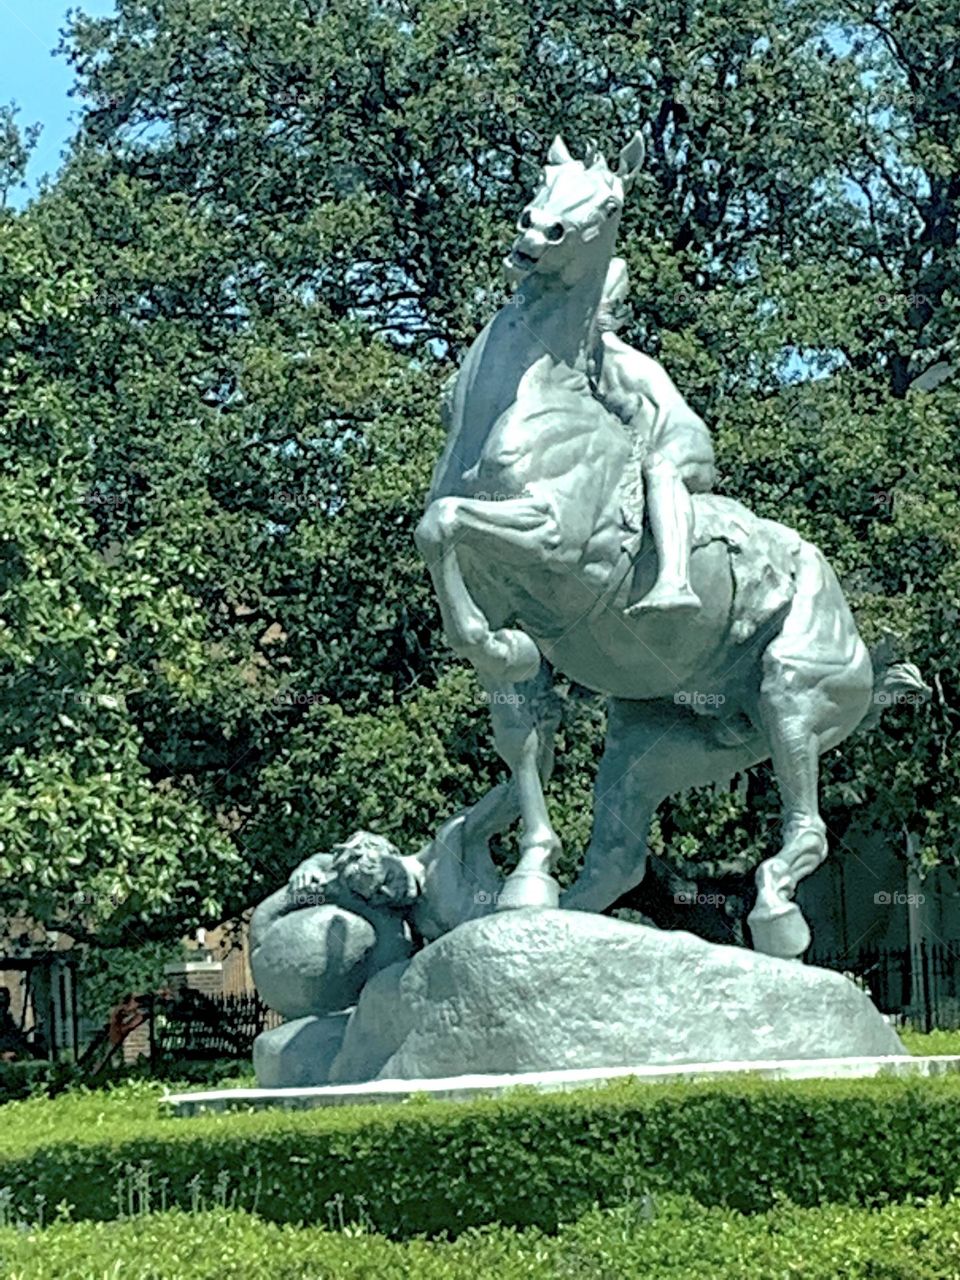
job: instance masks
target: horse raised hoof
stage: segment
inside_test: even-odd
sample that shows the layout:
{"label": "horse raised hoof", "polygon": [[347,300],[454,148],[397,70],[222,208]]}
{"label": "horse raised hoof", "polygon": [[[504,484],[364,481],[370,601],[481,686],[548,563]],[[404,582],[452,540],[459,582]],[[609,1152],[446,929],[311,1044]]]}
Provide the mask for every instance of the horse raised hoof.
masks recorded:
{"label": "horse raised hoof", "polygon": [[809,927],[799,907],[793,902],[784,901],[774,904],[759,901],[747,918],[754,950],[775,957],[787,959],[799,958],[809,947],[812,939]]}

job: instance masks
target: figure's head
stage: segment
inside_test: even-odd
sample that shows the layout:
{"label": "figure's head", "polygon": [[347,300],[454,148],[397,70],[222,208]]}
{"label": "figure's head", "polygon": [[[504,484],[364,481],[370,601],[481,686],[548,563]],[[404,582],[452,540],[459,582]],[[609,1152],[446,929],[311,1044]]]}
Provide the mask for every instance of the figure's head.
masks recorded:
{"label": "figure's head", "polygon": [[558,277],[565,284],[573,284],[598,262],[606,263],[612,253],[624,201],[644,158],[643,136],[636,132],[620,153],[617,170],[611,170],[600,152],[591,144],[582,161],[573,159],[559,135],[550,147],[540,185],[518,220],[519,235],[504,263],[506,274],[517,283],[533,275]]}
{"label": "figure's head", "polygon": [[409,905],[419,896],[420,886],[413,864],[414,860],[407,858],[386,838],[367,831],[357,831],[345,842],[334,847],[332,870],[340,881],[350,892],[375,906],[401,908]]}

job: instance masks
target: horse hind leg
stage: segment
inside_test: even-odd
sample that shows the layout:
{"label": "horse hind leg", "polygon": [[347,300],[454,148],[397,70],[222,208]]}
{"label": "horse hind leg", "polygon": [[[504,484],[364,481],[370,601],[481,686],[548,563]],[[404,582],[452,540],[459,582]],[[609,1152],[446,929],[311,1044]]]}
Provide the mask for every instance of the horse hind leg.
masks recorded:
{"label": "horse hind leg", "polygon": [[594,790],[593,831],[580,876],[560,900],[564,908],[599,912],[608,908],[642,881],[649,853],[647,838],[651,817],[665,799],[688,788],[725,782],[765,757],[765,746],[759,734],[741,733],[739,723],[727,725],[729,741],[719,741],[717,722],[673,703],[609,700],[607,736]]}
{"label": "horse hind leg", "polygon": [[771,758],[782,800],[782,844],[777,854],[761,863],[756,872],[757,901],[747,920],[755,950],[783,958],[798,958],[811,944],[810,928],[793,899],[798,883],[821,865],[828,853],[827,831],[819,810],[819,755],[846,737],[858,723],[869,700],[872,678],[868,654],[857,636],[850,661],[840,664],[816,664],[779,651],[776,641],[764,655],[758,715],[768,739]]}

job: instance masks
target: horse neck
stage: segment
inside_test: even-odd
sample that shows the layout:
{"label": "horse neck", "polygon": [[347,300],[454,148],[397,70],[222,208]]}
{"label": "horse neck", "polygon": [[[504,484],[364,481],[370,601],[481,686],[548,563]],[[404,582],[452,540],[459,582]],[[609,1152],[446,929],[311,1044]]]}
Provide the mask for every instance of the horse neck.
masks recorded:
{"label": "horse neck", "polygon": [[539,345],[556,359],[582,372],[587,372],[593,352],[596,318],[602,296],[609,260],[609,255],[589,269],[587,273],[571,286],[551,277],[530,277],[520,286],[517,297],[521,320]]}
{"label": "horse neck", "polygon": [[515,398],[517,387],[525,372],[545,353],[588,376],[596,337],[596,319],[612,251],[612,241],[607,252],[599,251],[580,279],[570,286],[548,276],[532,276],[523,281],[513,299],[504,306],[471,349],[465,363],[471,405],[465,412],[462,406],[434,474],[428,500],[456,490],[461,475],[477,463],[493,424]]}

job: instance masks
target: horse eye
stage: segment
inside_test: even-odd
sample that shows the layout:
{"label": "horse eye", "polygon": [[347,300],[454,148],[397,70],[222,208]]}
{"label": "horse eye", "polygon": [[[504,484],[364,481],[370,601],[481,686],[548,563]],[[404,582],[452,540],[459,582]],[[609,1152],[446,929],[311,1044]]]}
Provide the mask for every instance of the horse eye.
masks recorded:
{"label": "horse eye", "polygon": [[530,227],[532,219],[529,210],[524,209],[521,214],[519,220],[519,227],[522,229],[526,229]]}
{"label": "horse eye", "polygon": [[552,243],[556,243],[563,239],[565,232],[565,228],[562,222],[556,222],[550,226],[544,234],[546,239]]}

